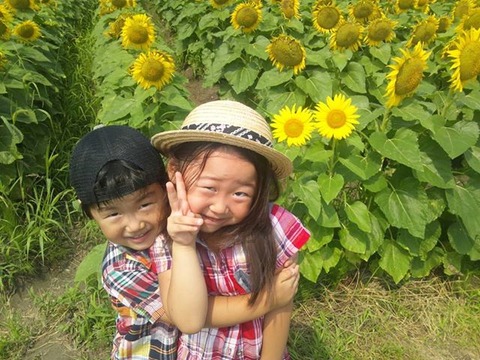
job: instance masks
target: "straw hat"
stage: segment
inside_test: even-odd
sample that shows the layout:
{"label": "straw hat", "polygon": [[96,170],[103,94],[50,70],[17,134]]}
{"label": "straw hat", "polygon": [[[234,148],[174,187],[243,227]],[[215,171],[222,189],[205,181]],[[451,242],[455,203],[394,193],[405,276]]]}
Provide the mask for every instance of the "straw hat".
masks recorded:
{"label": "straw hat", "polygon": [[173,146],[187,142],[203,141],[208,142],[216,142],[245,148],[253,151],[265,157],[270,163],[279,180],[286,177],[292,172],[292,164],[289,158],[273,148],[273,139],[269,124],[261,115],[251,108],[239,102],[227,100],[218,100],[205,103],[192,110],[185,119],[180,130],[168,131],[154,135],[151,140],[152,144],[161,152],[166,155]]}

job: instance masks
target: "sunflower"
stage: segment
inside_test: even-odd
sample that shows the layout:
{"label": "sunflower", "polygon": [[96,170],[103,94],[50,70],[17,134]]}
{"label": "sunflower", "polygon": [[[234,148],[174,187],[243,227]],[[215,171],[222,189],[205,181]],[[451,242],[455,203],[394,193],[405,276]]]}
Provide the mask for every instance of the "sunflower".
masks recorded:
{"label": "sunflower", "polygon": [[34,0],[4,0],[4,5],[9,8],[13,10],[23,11],[30,10],[28,9],[33,10],[37,9],[37,7]]}
{"label": "sunflower", "polygon": [[428,17],[424,20],[419,22],[414,28],[410,38],[407,42],[406,46],[409,47],[416,45],[418,43],[428,44],[436,38],[437,31],[439,26],[439,20],[433,15]]}
{"label": "sunflower", "polygon": [[472,28],[476,29],[480,29],[480,8],[475,8],[470,11],[468,15],[465,15],[457,28],[457,33],[461,33],[464,30],[468,30]]}
{"label": "sunflower", "polygon": [[342,19],[342,15],[340,10],[337,6],[333,5],[318,5],[318,2],[312,13],[313,20],[313,24],[316,30],[320,32],[328,33],[334,30],[338,25]]}
{"label": "sunflower", "polygon": [[471,10],[475,8],[475,3],[471,0],[458,0],[455,4],[455,6],[453,10],[453,18],[456,20],[460,20],[465,16],[469,14]]}
{"label": "sunflower", "polygon": [[272,133],[274,138],[281,142],[286,140],[288,146],[300,146],[305,145],[307,140],[309,140],[314,129],[314,126],[312,122],[312,112],[308,109],[303,109],[301,106],[296,109],[295,104],[291,109],[287,106],[280,110],[279,114],[275,115],[271,127],[274,129]]}
{"label": "sunflower", "polygon": [[7,62],[7,58],[6,58],[5,54],[0,51],[0,70],[3,70],[4,67]]}
{"label": "sunflower", "polygon": [[281,0],[280,4],[280,8],[284,17],[287,19],[296,18],[298,19],[300,17],[299,14],[299,0]]}
{"label": "sunflower", "polygon": [[127,18],[121,32],[122,42],[122,46],[125,48],[130,48],[142,50],[148,50],[154,41],[155,39],[155,33],[154,26],[151,20],[151,18],[144,14],[137,14]]}
{"label": "sunflower", "polygon": [[13,19],[13,15],[12,14],[8,7],[4,6],[5,5],[0,4],[0,21],[1,21],[6,24],[11,23]]}
{"label": "sunflower", "polygon": [[347,98],[342,94],[337,94],[332,98],[327,96],[326,103],[320,102],[316,105],[316,110],[314,113],[317,128],[321,136],[328,138],[342,139],[350,136],[355,127],[354,125],[359,124],[358,120],[357,107],[351,104],[351,99]]}
{"label": "sunflower", "polygon": [[415,4],[415,0],[396,0],[395,7],[396,12],[399,13],[404,12],[410,9],[413,9]]}
{"label": "sunflower", "polygon": [[332,32],[330,39],[330,47],[331,49],[343,51],[343,50],[348,49],[355,51],[361,46],[361,42],[362,36],[364,29],[359,23],[350,21],[343,21],[334,32]]}
{"label": "sunflower", "polygon": [[215,8],[218,9],[220,9],[228,5],[231,1],[232,0],[210,0],[211,5]]}
{"label": "sunflower", "polygon": [[388,83],[386,91],[387,101],[387,107],[397,106],[405,97],[412,95],[420,83],[423,77],[423,72],[427,66],[427,61],[431,53],[423,50],[421,42],[416,44],[413,51],[401,49],[400,50],[403,56],[393,58],[393,61],[397,64],[389,65],[392,70],[387,76]]}
{"label": "sunflower", "polygon": [[4,21],[0,20],[0,40],[7,40],[10,38],[11,32],[11,31],[8,25]]}
{"label": "sunflower", "polygon": [[439,26],[437,30],[437,33],[445,33],[448,29],[450,26],[452,22],[452,20],[450,16],[443,16],[439,18]]}
{"label": "sunflower", "polygon": [[448,56],[452,58],[453,62],[451,69],[453,73],[451,77],[451,88],[457,91],[462,91],[466,81],[474,79],[480,74],[480,29],[474,29],[472,28],[467,31],[462,32],[462,34],[457,37],[452,50],[447,51]]}
{"label": "sunflower", "polygon": [[306,64],[306,51],[300,42],[294,38],[284,34],[282,34],[277,37],[272,39],[266,50],[272,63],[281,71],[286,67],[288,68],[292,68],[295,75],[305,68]]}
{"label": "sunflower", "polygon": [[146,53],[141,53],[137,58],[131,68],[131,74],[133,78],[142,88],[147,89],[154,86],[159,90],[162,88],[172,80],[175,70],[175,65],[172,57],[166,53],[157,50],[153,50]]}
{"label": "sunflower", "polygon": [[252,2],[238,4],[231,16],[231,23],[234,28],[238,30],[239,29],[245,33],[253,32],[259,25],[262,19],[262,12],[260,7],[256,3]]}
{"label": "sunflower", "polygon": [[136,5],[136,1],[134,0],[111,0],[111,4],[114,9],[121,9],[129,7],[135,7]]}
{"label": "sunflower", "polygon": [[358,0],[357,2],[349,6],[349,13],[351,17],[360,22],[364,24],[371,20],[374,15],[375,17],[377,5],[374,0]]}
{"label": "sunflower", "polygon": [[108,30],[105,34],[106,35],[110,37],[118,39],[121,35],[122,30],[124,25],[125,25],[125,20],[130,16],[126,14],[120,14],[114,21],[110,22]]}
{"label": "sunflower", "polygon": [[370,46],[377,46],[383,42],[391,42],[395,38],[395,34],[394,29],[397,24],[397,22],[385,17],[379,19],[373,20],[368,26],[366,30],[366,34],[364,40],[365,43]]}
{"label": "sunflower", "polygon": [[38,24],[31,20],[27,20],[22,22],[15,26],[13,30],[13,34],[18,37],[20,41],[25,42],[32,42],[39,38],[41,35],[40,29]]}

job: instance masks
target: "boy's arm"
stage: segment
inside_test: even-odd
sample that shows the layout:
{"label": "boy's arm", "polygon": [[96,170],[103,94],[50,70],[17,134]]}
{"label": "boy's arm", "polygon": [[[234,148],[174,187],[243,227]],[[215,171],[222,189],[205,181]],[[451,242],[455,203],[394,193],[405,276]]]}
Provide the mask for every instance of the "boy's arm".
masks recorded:
{"label": "boy's arm", "polygon": [[290,323],[293,307],[293,302],[282,308],[276,309],[268,313],[264,318],[263,339],[261,355],[260,360],[279,360],[283,359],[283,355],[285,352],[289,333]]}

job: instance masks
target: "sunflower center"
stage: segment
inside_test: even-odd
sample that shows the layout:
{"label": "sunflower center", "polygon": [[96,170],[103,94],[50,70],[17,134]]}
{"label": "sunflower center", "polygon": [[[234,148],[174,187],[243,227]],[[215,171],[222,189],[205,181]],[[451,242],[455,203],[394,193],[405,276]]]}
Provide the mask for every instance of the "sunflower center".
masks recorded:
{"label": "sunflower center", "polygon": [[354,17],[358,19],[364,19],[369,17],[373,12],[373,5],[369,2],[361,2],[354,7],[353,12]]}
{"label": "sunflower center", "polygon": [[146,60],[141,69],[141,74],[144,79],[150,82],[156,82],[161,79],[165,71],[164,65],[160,62],[154,59],[148,59]]}
{"label": "sunflower center", "polygon": [[469,5],[467,1],[458,1],[454,11],[454,18],[457,19],[461,19],[463,16],[468,15],[470,8],[469,10]]}
{"label": "sunflower center", "polygon": [[133,24],[130,28],[128,34],[128,38],[132,43],[137,44],[143,44],[147,42],[148,42],[149,36],[147,28],[141,25],[137,24]]}
{"label": "sunflower center", "polygon": [[463,26],[465,30],[468,30],[472,28],[476,29],[480,29],[480,9],[478,9],[474,11],[473,10],[469,17],[465,19]]}
{"label": "sunflower center", "polygon": [[127,1],[125,0],[112,0],[112,4],[115,8],[119,9],[125,7],[127,5]]}
{"label": "sunflower center", "polygon": [[338,10],[334,7],[328,7],[321,9],[317,14],[317,22],[319,26],[323,28],[328,30],[334,28],[337,24],[340,18],[340,14]]}
{"label": "sunflower center", "polygon": [[428,22],[425,23],[420,25],[416,30],[414,36],[414,41],[415,43],[419,42],[423,42],[426,43],[430,41],[436,33],[437,27],[434,23]]}
{"label": "sunflower center", "polygon": [[467,44],[466,44],[459,58],[460,62],[460,77],[461,81],[465,81],[474,78],[480,74],[480,61],[479,63],[480,55],[480,41],[473,41]]}
{"label": "sunflower center", "polygon": [[9,5],[15,9],[21,10],[25,10],[30,8],[30,0],[9,0]]}
{"label": "sunflower center", "polygon": [[336,42],[339,47],[344,47],[346,48],[358,41],[358,40],[360,33],[359,28],[357,25],[350,23],[346,23],[338,29],[336,38]]}
{"label": "sunflower center", "polygon": [[250,7],[245,7],[241,9],[240,9],[237,14],[236,19],[237,22],[240,26],[248,28],[253,26],[257,23],[258,19],[258,14],[257,12],[254,8]]}
{"label": "sunflower center", "polygon": [[449,18],[445,16],[446,17],[441,17],[439,20],[439,26],[437,30],[438,33],[442,33],[446,32],[450,24],[450,22]]}
{"label": "sunflower center", "polygon": [[23,38],[27,39],[32,38],[35,32],[33,26],[29,25],[30,24],[26,24],[21,26],[20,26],[17,33],[20,36]]}
{"label": "sunflower center", "polygon": [[400,67],[395,85],[395,93],[398,95],[406,95],[414,91],[418,86],[422,79],[423,75],[423,71],[424,65],[421,59],[412,58],[407,60],[406,60],[404,64]]}
{"label": "sunflower center", "polygon": [[399,9],[404,10],[412,8],[414,4],[414,0],[399,0],[397,4]]}
{"label": "sunflower center", "polygon": [[282,0],[281,4],[281,8],[284,15],[287,19],[290,19],[295,16],[295,13],[294,0]]}
{"label": "sunflower center", "polygon": [[383,41],[388,38],[392,31],[392,29],[390,25],[387,21],[379,21],[379,22],[372,24],[372,25],[369,29],[368,36],[371,40],[378,41]]}
{"label": "sunflower center", "polygon": [[226,4],[229,0],[213,0],[214,3],[221,6],[222,5]]}
{"label": "sunflower center", "polygon": [[429,0],[418,0],[417,5],[418,7],[422,7],[426,5],[427,3],[428,5]]}
{"label": "sunflower center", "polygon": [[304,125],[302,121],[296,118],[291,118],[286,121],[286,122],[284,126],[284,130],[287,137],[294,138],[298,137],[302,134],[304,129]]}
{"label": "sunflower center", "polygon": [[330,128],[340,128],[346,124],[347,118],[343,110],[333,109],[331,110],[330,110],[327,116],[326,120]]}
{"label": "sunflower center", "polygon": [[293,67],[301,63],[303,59],[303,54],[302,50],[301,45],[294,41],[284,38],[279,38],[273,42],[271,50],[274,58],[280,63],[284,65]]}

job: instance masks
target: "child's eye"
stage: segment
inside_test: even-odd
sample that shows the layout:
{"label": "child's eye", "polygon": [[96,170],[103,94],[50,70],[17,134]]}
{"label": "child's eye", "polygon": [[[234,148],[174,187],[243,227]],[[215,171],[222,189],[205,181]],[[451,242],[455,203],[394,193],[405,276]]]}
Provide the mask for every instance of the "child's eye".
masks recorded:
{"label": "child's eye", "polygon": [[141,206],[141,208],[145,208],[150,206],[154,204],[151,202],[147,202],[149,203],[145,203],[141,204],[140,208]]}
{"label": "child's eye", "polygon": [[107,213],[105,217],[106,218],[113,218],[119,216],[119,213],[117,212],[110,212],[112,213]]}
{"label": "child's eye", "polygon": [[250,195],[248,193],[244,192],[238,192],[234,193],[235,196],[240,197],[250,197]]}

